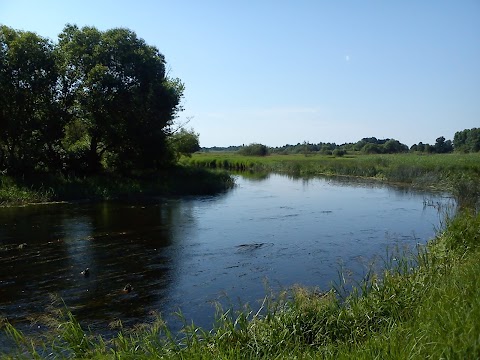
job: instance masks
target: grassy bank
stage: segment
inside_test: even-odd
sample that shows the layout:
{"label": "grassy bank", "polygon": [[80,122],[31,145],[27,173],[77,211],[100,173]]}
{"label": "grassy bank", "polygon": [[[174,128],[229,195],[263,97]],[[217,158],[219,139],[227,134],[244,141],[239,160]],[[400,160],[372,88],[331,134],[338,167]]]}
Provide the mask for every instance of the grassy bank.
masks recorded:
{"label": "grassy bank", "polygon": [[17,344],[17,352],[3,355],[4,359],[19,358],[56,358],[139,359],[145,358],[200,359],[282,358],[371,359],[480,358],[480,261],[480,215],[466,211],[449,220],[428,245],[418,249],[418,254],[391,257],[386,260],[386,271],[380,277],[372,274],[352,293],[344,297],[341,284],[325,292],[300,287],[266,298],[260,309],[246,309],[235,313],[219,308],[216,326],[209,331],[186,324],[179,335],[172,334],[159,316],[153,316],[151,322],[132,329],[123,329],[120,321],[115,324],[119,334],[111,339],[92,334],[65,309],[55,310],[45,321],[52,329],[41,339],[29,339],[5,322],[4,329]]}
{"label": "grassy bank", "polygon": [[393,182],[398,182],[422,186],[446,187],[451,180],[460,176],[480,179],[480,154],[444,154],[430,155],[408,154],[373,155],[348,155],[341,157],[336,157],[324,155],[273,155],[262,157],[244,156],[233,153],[198,153],[189,158],[182,159],[184,163],[200,167],[242,170],[256,170],[281,172],[304,176],[327,175],[338,175],[373,178]]}
{"label": "grassy bank", "polygon": [[30,177],[13,178],[6,176],[0,176],[0,205],[17,205],[55,201],[76,200],[101,200],[121,198],[131,198],[155,196],[184,195],[211,194],[217,193],[233,186],[233,180],[227,173],[214,172],[203,169],[185,166],[178,166],[163,172],[154,173],[135,177],[126,177],[106,174],[101,176],[85,177],[69,177],[46,175],[38,175]]}

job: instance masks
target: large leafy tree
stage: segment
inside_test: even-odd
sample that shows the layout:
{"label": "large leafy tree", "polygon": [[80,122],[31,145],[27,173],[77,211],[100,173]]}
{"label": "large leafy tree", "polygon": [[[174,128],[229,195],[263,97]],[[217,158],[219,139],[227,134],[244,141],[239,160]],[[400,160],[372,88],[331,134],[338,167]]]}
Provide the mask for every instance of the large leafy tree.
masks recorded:
{"label": "large leafy tree", "polygon": [[67,25],[59,36],[58,56],[64,76],[62,80],[61,92],[64,103],[68,105],[74,127],[85,130],[83,156],[89,172],[99,172],[103,160],[108,160],[116,167],[124,169],[158,167],[170,158],[166,144],[166,137],[176,115],[181,109],[180,102],[183,95],[183,84],[177,79],[170,79],[166,76],[164,56],[154,47],[148,45],[133,32],[127,29],[118,28],[103,32],[93,27],[79,28],[73,25]]}
{"label": "large leafy tree", "polygon": [[25,172],[32,171],[39,167],[47,167],[59,161],[58,154],[59,143],[63,129],[61,110],[56,99],[58,74],[56,64],[53,44],[48,40],[30,32],[17,31],[5,26],[0,26],[0,166],[12,172]]}
{"label": "large leafy tree", "polygon": [[453,147],[452,142],[451,140],[445,140],[445,137],[442,136],[437,138],[434,147],[436,153],[448,153],[453,151]]}

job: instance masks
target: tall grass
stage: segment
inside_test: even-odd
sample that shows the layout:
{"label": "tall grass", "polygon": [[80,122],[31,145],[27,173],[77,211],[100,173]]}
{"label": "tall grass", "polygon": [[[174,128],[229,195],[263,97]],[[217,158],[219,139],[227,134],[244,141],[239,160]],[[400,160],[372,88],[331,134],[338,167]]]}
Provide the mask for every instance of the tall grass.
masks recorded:
{"label": "tall grass", "polygon": [[42,186],[39,187],[29,186],[18,181],[16,181],[12,178],[2,175],[0,178],[0,206],[12,203],[20,205],[31,203],[35,203],[48,201],[53,198],[54,194],[52,189],[48,187]]}
{"label": "tall grass", "polygon": [[95,335],[80,325],[68,311],[61,310],[50,323],[51,330],[41,342],[35,342],[17,331],[8,322],[3,328],[17,345],[17,352],[3,355],[6,359],[22,355],[27,358],[85,358],[111,359],[150,358],[193,359],[308,358],[343,359],[437,359],[444,358],[473,359],[480,357],[480,264],[480,215],[472,211],[463,211],[455,217],[447,220],[445,226],[439,230],[437,237],[425,246],[419,247],[417,253],[388,258],[385,273],[371,274],[346,296],[340,296],[342,283],[324,292],[299,286],[281,293],[267,296],[257,310],[247,306],[237,311],[218,307],[216,321],[212,329],[206,330],[185,322],[180,333],[173,335],[160,317],[154,316],[149,324],[128,330],[123,328],[121,322],[115,323],[118,334],[110,339]]}
{"label": "tall grass", "polygon": [[338,175],[374,178],[387,181],[405,183],[425,187],[438,187],[445,188],[457,181],[459,176],[467,176],[474,179],[480,179],[480,154],[443,154],[429,155],[407,154],[375,155],[348,155],[341,157],[322,155],[305,156],[301,155],[274,155],[263,157],[253,157],[243,156],[233,153],[200,153],[184,159],[182,161],[191,165],[201,167],[237,170],[271,171],[287,173],[303,176],[324,175]]}
{"label": "tall grass", "polygon": [[108,174],[86,177],[39,174],[26,178],[15,178],[4,176],[0,176],[0,205],[19,205],[52,201],[75,200],[105,200],[117,198],[130,198],[150,196],[179,195],[213,194],[226,190],[234,185],[233,180],[227,173],[215,172],[192,167],[178,166],[163,171],[132,177],[128,177]]}

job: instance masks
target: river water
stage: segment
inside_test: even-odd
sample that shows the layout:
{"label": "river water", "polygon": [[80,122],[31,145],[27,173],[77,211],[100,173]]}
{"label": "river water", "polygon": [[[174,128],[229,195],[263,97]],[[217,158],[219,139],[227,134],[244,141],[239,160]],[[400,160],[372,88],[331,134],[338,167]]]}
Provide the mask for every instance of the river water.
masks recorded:
{"label": "river water", "polygon": [[[266,293],[266,287],[276,290],[298,284],[328,289],[331,283],[339,280],[339,271],[360,279],[373,261],[382,266],[388,250],[398,247],[411,249],[433,237],[441,219],[436,205],[450,202],[448,198],[439,195],[388,186],[372,182],[362,182],[339,178],[295,179],[284,175],[270,174],[254,178],[238,176],[235,189],[216,196],[153,200],[145,203],[116,202],[39,205],[24,207],[0,208],[0,315],[25,330],[31,329],[29,320],[43,314],[51,301],[51,294],[60,296],[81,322],[100,332],[107,333],[110,322],[120,318],[126,326],[145,321],[152,310],[159,312],[176,328],[172,313],[180,309],[187,320],[207,328],[211,327],[214,311],[213,302],[248,303],[255,309]],[[134,289],[129,293],[122,291],[127,283]],[[89,277],[79,274],[88,266]]]}

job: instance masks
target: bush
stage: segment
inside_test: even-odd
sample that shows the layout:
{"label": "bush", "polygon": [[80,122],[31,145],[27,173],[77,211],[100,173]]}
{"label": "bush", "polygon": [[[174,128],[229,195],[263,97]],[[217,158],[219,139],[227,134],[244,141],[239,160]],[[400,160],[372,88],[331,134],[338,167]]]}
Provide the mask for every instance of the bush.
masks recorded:
{"label": "bush", "polygon": [[267,146],[262,144],[257,143],[253,143],[247,146],[246,146],[239,150],[239,154],[246,156],[264,156],[268,155],[268,150]]}
{"label": "bush", "polygon": [[343,149],[335,149],[334,151],[333,149],[332,155],[336,157],[341,157],[345,155],[346,153],[347,152]]}

